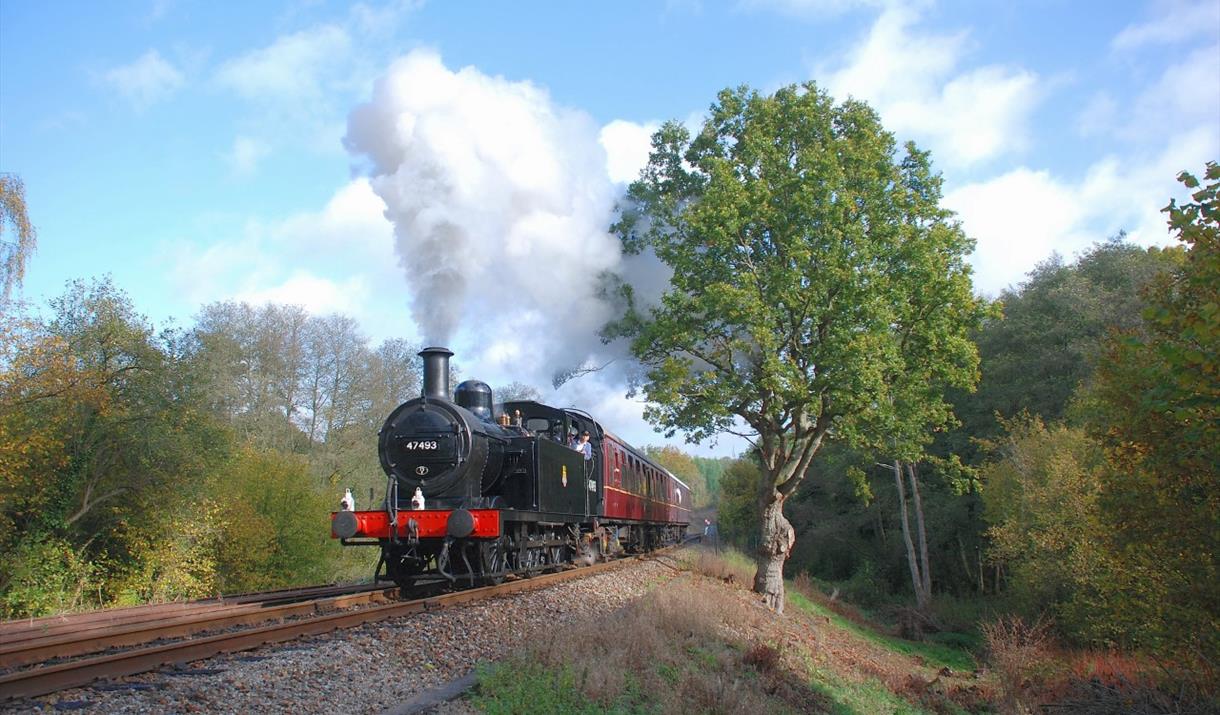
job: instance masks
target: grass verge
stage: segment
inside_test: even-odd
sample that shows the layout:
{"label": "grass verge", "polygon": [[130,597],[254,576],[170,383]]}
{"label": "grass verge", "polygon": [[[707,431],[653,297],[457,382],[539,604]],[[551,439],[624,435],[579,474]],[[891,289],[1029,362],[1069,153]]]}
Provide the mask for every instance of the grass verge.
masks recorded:
{"label": "grass verge", "polygon": [[811,596],[791,588],[788,592],[788,603],[807,612],[825,619],[835,626],[851,633],[862,639],[893,652],[920,659],[934,668],[948,668],[954,671],[973,671],[976,667],[975,659],[968,651],[944,643],[911,641],[888,635],[852,621],[827,607]]}
{"label": "grass verge", "polygon": [[749,590],[754,564],[739,554],[692,550],[676,558],[684,570],[631,605],[558,628],[503,661],[479,670],[477,692],[468,703],[488,713],[797,713],[952,713],[978,709],[987,699],[967,673],[943,678],[938,669],[970,670],[974,663],[964,652],[939,644],[913,643],[879,633],[843,617],[791,588],[789,615],[775,617]]}
{"label": "grass verge", "polygon": [[510,657],[479,672],[477,692],[469,703],[485,712],[502,714],[517,713],[789,713],[826,711],[829,705],[808,682],[785,666],[782,653],[765,635],[771,615],[719,581],[686,572],[623,609],[590,617],[551,632]]}

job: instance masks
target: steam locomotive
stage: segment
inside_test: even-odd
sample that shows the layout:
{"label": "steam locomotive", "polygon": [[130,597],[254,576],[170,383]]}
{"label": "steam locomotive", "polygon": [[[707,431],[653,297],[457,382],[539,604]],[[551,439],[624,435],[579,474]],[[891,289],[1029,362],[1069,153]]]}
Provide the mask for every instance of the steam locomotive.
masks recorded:
{"label": "steam locomotive", "polygon": [[[690,522],[690,490],[682,481],[611,433],[585,411],[550,406],[534,401],[512,401],[496,406],[489,385],[473,379],[460,383],[450,399],[449,360],[453,352],[434,346],[419,353],[425,366],[423,394],[396,407],[379,431],[379,461],[388,478],[384,509],[365,511],[338,511],[331,515],[332,536],[345,545],[367,545],[381,548],[375,578],[394,582],[404,589],[427,583],[486,585],[501,583],[509,575],[526,576],[576,563],[589,563],[622,552],[642,552],[681,541]],[[588,431],[592,458],[568,446],[570,437]]]}

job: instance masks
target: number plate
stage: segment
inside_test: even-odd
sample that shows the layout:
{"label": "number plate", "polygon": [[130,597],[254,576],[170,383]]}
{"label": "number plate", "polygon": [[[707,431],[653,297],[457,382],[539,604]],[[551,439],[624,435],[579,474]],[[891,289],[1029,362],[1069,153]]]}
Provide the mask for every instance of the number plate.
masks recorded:
{"label": "number plate", "polygon": [[405,451],[434,451],[438,449],[439,445],[438,441],[432,440],[412,440],[400,442],[400,448]]}

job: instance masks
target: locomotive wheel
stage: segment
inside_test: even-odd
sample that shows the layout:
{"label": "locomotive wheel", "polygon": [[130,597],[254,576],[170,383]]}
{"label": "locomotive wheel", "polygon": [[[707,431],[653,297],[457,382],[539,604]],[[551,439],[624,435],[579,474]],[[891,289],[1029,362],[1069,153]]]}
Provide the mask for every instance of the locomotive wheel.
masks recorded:
{"label": "locomotive wheel", "polygon": [[484,582],[489,585],[498,585],[504,581],[507,567],[507,544],[505,539],[501,537],[493,540],[479,542],[480,561]]}
{"label": "locomotive wheel", "polygon": [[530,577],[536,576],[542,572],[544,555],[542,547],[523,547],[519,559],[519,569],[525,576]]}
{"label": "locomotive wheel", "polygon": [[565,547],[561,546],[548,547],[548,560],[552,570],[556,571],[560,570],[564,560],[563,558]]}

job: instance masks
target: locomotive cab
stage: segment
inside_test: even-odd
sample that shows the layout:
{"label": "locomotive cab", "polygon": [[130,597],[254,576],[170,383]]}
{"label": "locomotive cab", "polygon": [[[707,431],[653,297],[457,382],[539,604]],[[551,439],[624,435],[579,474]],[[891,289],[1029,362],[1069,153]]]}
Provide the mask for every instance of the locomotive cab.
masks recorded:
{"label": "locomotive cab", "polygon": [[[576,410],[555,408],[535,401],[512,401],[502,404],[500,412],[513,418],[520,414],[522,427],[534,438],[534,471],[536,475],[537,498],[531,507],[539,510],[593,516],[598,516],[601,497],[602,481],[600,477],[601,443],[605,431],[588,415]],[[586,461],[582,455],[569,447],[570,438],[588,430],[594,459]]]}

